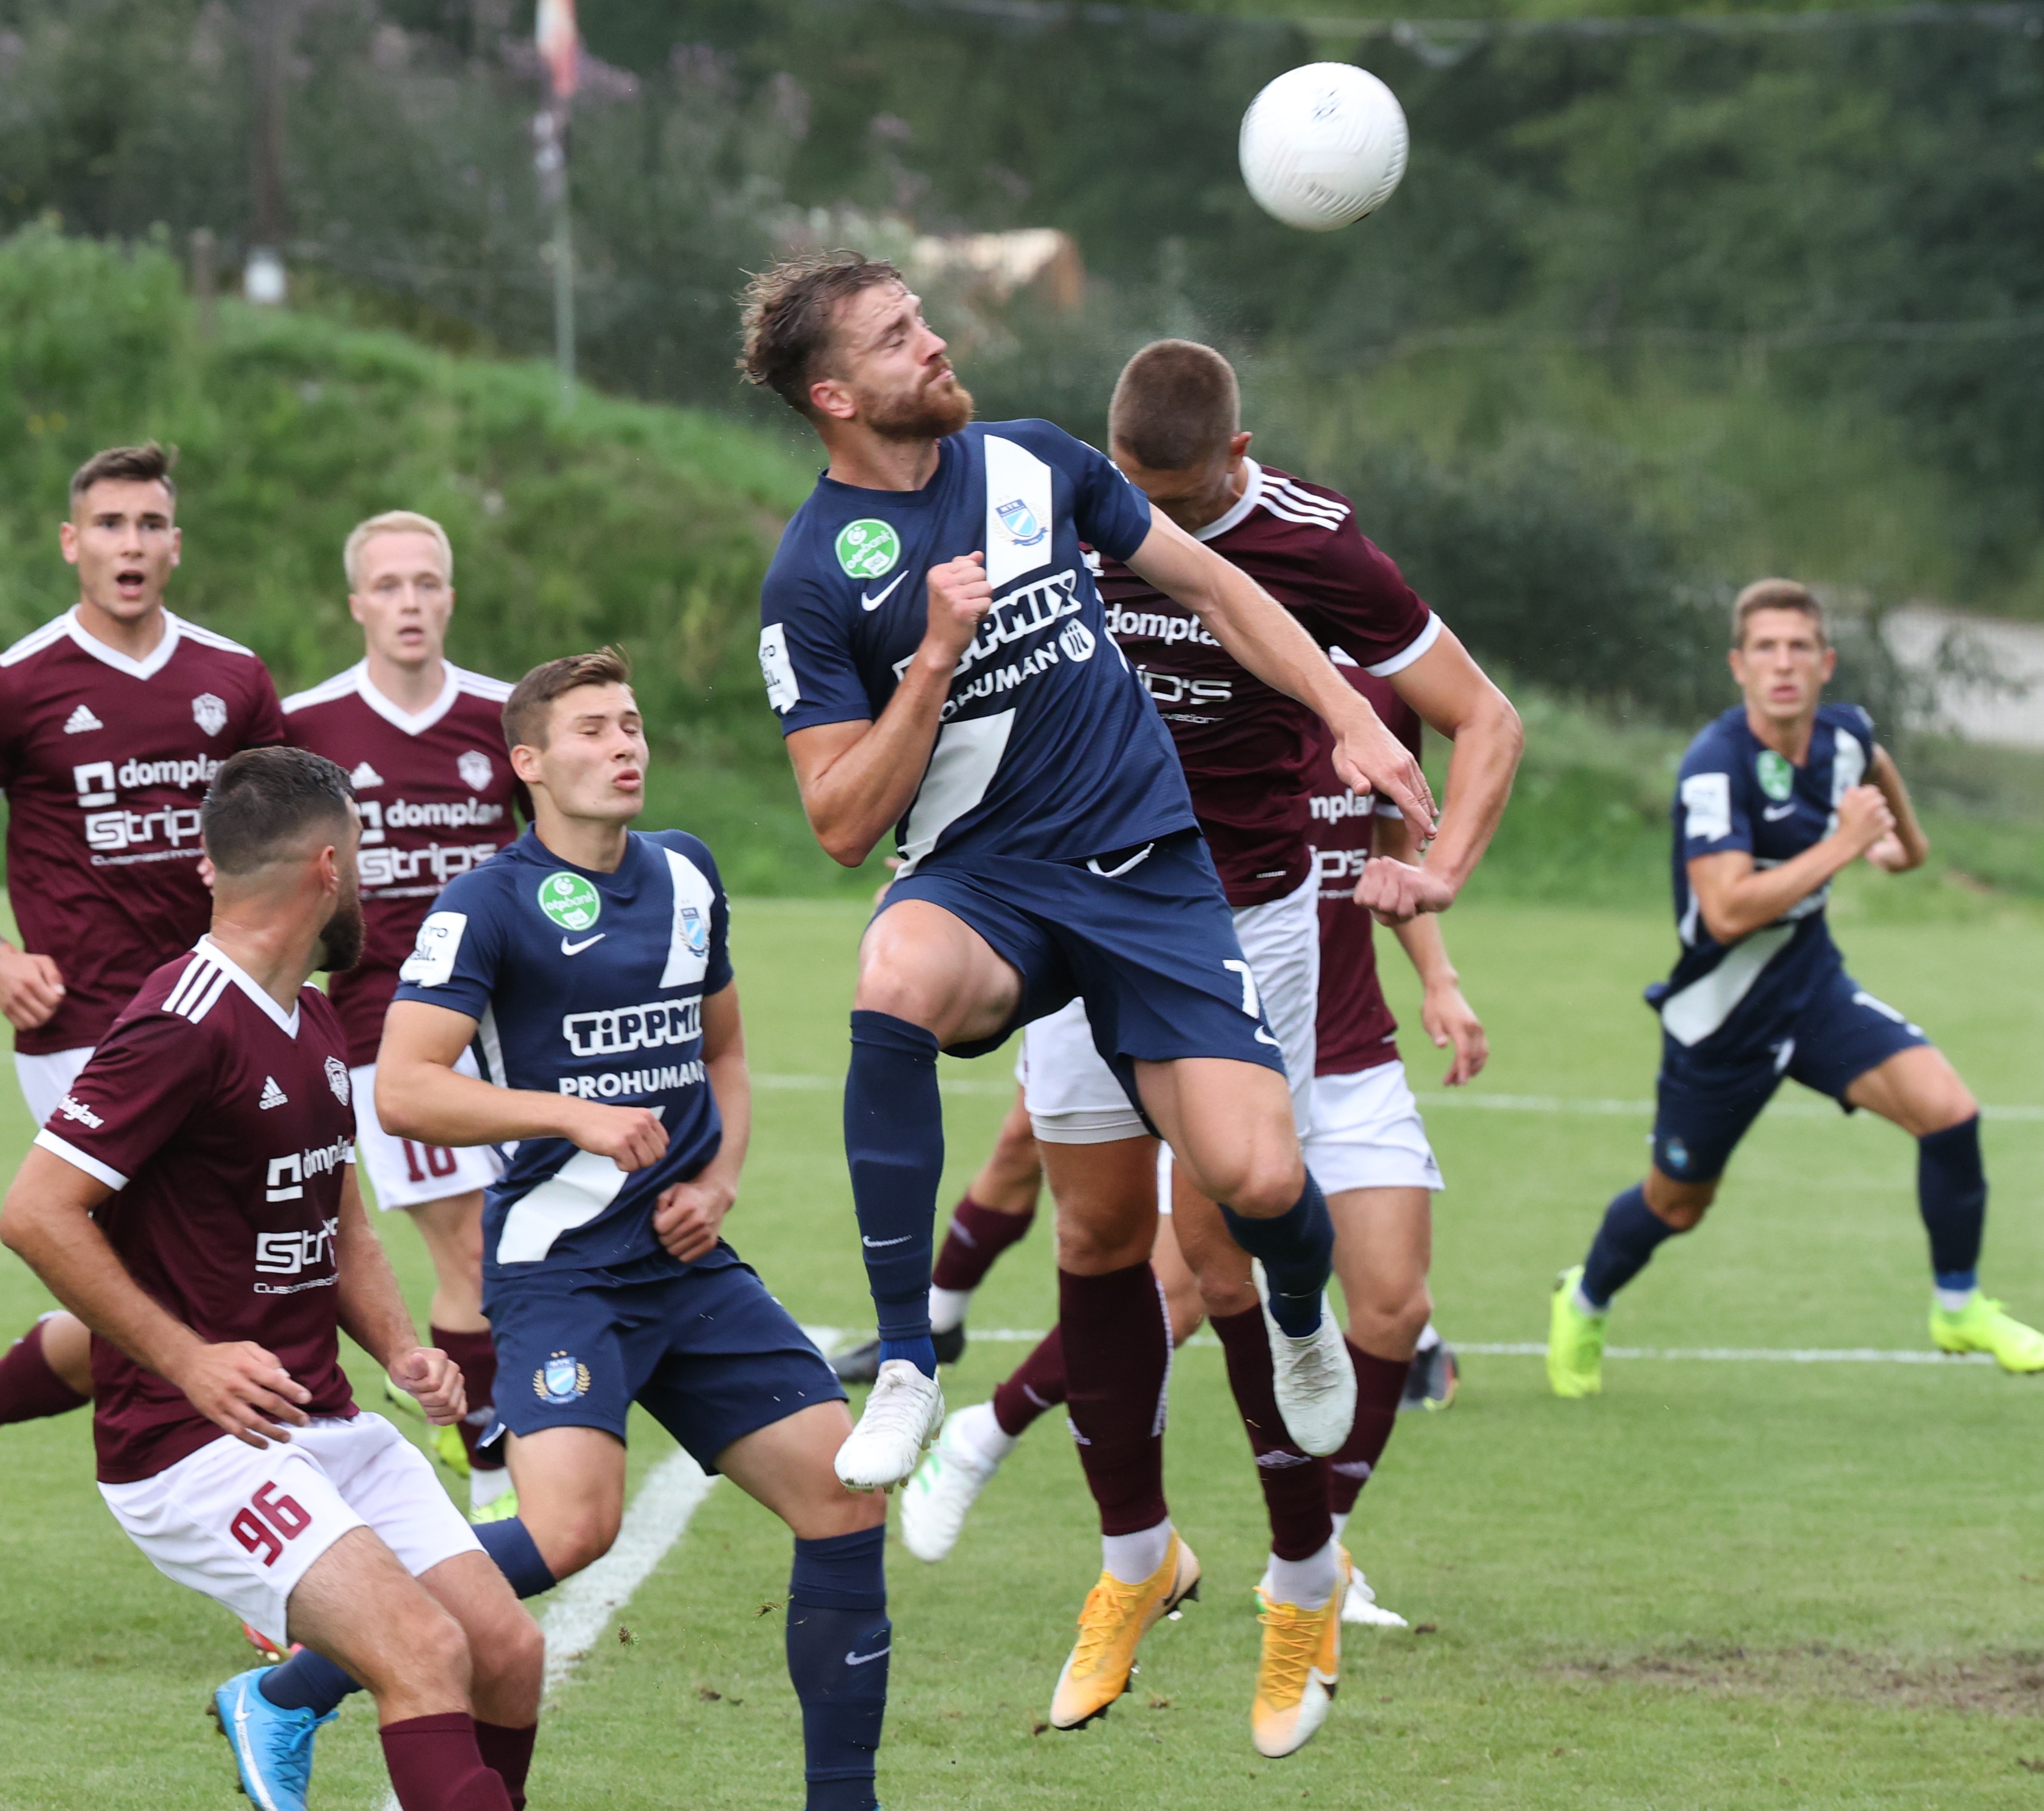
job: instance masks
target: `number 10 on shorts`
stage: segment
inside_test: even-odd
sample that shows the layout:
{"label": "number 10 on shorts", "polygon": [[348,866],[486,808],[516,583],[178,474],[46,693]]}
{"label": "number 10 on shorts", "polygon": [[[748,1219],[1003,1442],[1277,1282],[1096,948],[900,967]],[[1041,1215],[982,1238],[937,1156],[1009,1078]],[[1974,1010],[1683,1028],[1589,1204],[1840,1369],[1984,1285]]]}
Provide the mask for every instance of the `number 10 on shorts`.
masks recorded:
{"label": "number 10 on shorts", "polygon": [[261,1554],[264,1567],[273,1566],[283,1552],[283,1542],[294,1540],[311,1525],[312,1517],[292,1496],[278,1494],[275,1481],[263,1484],[253,1493],[250,1505],[239,1509],[230,1523],[230,1532],[250,1555]]}

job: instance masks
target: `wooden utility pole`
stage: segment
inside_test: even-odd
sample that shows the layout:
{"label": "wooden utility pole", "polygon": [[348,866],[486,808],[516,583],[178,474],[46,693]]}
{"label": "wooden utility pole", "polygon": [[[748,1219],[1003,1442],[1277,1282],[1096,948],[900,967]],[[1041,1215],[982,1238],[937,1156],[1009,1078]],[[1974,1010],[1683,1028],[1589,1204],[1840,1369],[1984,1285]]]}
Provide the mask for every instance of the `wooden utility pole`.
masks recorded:
{"label": "wooden utility pole", "polygon": [[245,0],[252,91],[251,154],[252,229],[244,261],[244,290],[248,301],[276,305],[285,300],[287,285],[282,254],[286,229],[285,178],[285,95],[294,0]]}
{"label": "wooden utility pole", "polygon": [[553,216],[551,249],[554,294],[555,356],[563,408],[571,408],[575,394],[574,278],[567,160],[571,104],[578,83],[580,47],[574,0],[539,0],[535,18],[535,41],[548,75],[548,98],[532,124],[540,199]]}

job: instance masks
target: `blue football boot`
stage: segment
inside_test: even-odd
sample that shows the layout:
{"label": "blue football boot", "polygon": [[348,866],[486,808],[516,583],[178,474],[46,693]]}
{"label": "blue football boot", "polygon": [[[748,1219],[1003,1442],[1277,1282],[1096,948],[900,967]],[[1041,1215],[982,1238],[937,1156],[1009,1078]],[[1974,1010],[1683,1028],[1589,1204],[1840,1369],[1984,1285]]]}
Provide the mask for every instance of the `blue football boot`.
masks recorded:
{"label": "blue football boot", "polygon": [[214,1691],[211,1713],[233,1751],[242,1790],[259,1811],[305,1811],[312,1768],[314,1731],[337,1716],[336,1710],[317,1717],[309,1709],[283,1709],[269,1701],[259,1688],[267,1668],[256,1668],[232,1677]]}

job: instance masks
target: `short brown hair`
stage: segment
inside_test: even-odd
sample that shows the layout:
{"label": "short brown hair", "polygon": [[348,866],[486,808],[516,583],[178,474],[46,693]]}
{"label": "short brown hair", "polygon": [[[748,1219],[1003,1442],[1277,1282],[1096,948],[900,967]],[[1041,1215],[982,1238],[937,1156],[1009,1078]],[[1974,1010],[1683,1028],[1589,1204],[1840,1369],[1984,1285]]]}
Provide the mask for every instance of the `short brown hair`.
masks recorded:
{"label": "short brown hair", "polygon": [[1813,592],[1802,583],[1783,578],[1765,578],[1750,583],[1737,595],[1732,613],[1733,648],[1742,648],[1750,617],[1762,610],[1786,610],[1800,613],[1812,620],[1821,644],[1828,644],[1823,606]]}
{"label": "short brown hair", "polygon": [[70,481],[69,498],[73,504],[94,484],[106,480],[152,482],[161,484],[175,502],[176,490],[170,475],[177,460],[176,448],[167,449],[153,440],[139,445],[110,448],[95,453],[75,471]]}
{"label": "short brown hair", "polygon": [[905,282],[893,263],[847,250],[793,256],[751,277],[740,298],[743,349],[736,363],[748,383],[771,389],[792,407],[807,416],[813,413],[807,394],[820,361],[830,349],[836,317],[841,303],[873,286]]}
{"label": "short brown hair", "polygon": [[530,670],[517,684],[502,709],[502,723],[508,746],[523,746],[546,748],[550,706],[559,697],[581,686],[631,683],[631,663],[624,654],[607,645],[592,652],[554,659]]}
{"label": "short brown hair", "polygon": [[239,751],[220,767],[203,801],[201,813],[202,843],[206,853],[220,873],[234,877],[251,874],[272,860],[295,853],[309,831],[324,825],[343,828],[350,819],[354,790],[347,773],[331,759],[303,749],[285,746],[266,746]]}
{"label": "short brown hair", "polygon": [[1227,359],[1213,348],[1196,342],[1174,339],[1155,341],[1139,350],[1126,364],[1115,386],[1109,414],[1110,446],[1118,446],[1138,463],[1151,470],[1178,471],[1191,469],[1223,454],[1240,423],[1239,392],[1235,373]]}

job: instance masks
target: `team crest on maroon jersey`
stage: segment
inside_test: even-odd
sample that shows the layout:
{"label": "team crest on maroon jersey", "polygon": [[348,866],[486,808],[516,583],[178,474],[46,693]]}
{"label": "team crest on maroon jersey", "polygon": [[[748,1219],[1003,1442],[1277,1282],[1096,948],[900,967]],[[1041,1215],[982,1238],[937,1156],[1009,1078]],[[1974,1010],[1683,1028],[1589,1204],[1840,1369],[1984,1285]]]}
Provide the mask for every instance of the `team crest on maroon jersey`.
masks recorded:
{"label": "team crest on maroon jersey", "polygon": [[480,751],[469,750],[461,754],[457,761],[457,769],[462,781],[471,791],[480,792],[489,786],[494,775],[494,766],[489,756]]}
{"label": "team crest on maroon jersey", "polygon": [[344,1106],[350,1103],[351,1081],[348,1070],[339,1059],[329,1055],[325,1060],[325,1071],[330,1087],[336,1100]]}
{"label": "team crest on maroon jersey", "polygon": [[225,727],[229,714],[227,705],[221,698],[207,691],[194,698],[192,706],[194,720],[208,736],[217,736]]}

